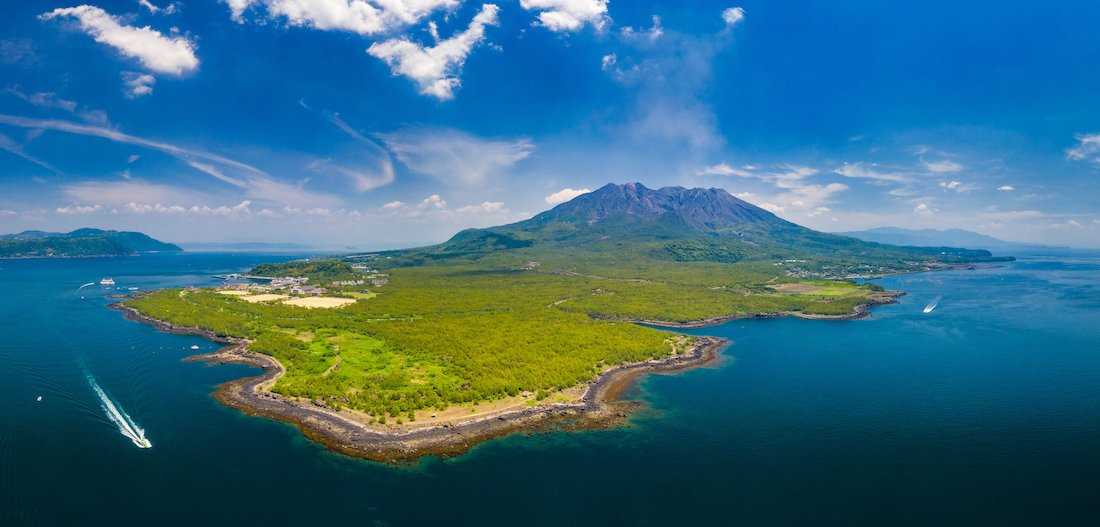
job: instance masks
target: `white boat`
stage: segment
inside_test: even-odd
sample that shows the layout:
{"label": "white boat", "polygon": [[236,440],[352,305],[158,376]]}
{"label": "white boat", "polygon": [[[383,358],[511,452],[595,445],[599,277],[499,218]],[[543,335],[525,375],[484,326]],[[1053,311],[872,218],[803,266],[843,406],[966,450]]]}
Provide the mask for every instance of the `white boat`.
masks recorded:
{"label": "white boat", "polygon": [[99,284],[105,286],[111,286],[115,285],[115,281],[111,278],[109,277],[105,277],[99,281]]}
{"label": "white boat", "polygon": [[194,345],[190,346],[191,351],[192,350],[197,350],[201,348],[197,345]]}
{"label": "white boat", "polygon": [[44,398],[40,395],[36,397],[36,402],[41,402],[43,399]]}

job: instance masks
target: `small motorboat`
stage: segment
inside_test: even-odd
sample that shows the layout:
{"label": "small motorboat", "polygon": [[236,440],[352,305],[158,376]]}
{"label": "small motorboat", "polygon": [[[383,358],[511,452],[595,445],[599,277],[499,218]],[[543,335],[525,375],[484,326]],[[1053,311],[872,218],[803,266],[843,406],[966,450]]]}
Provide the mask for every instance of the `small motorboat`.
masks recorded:
{"label": "small motorboat", "polygon": [[100,279],[99,284],[103,286],[111,286],[115,285],[115,281],[112,278],[108,277],[107,277]]}

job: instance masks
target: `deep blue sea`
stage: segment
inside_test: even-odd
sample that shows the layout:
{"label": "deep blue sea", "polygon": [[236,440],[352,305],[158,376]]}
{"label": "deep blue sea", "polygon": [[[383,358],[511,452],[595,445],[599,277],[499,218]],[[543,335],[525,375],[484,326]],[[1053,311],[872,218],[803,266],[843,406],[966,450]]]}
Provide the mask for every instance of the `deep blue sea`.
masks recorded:
{"label": "deep blue sea", "polygon": [[[342,457],[309,442],[296,429],[220,406],[209,394],[217,383],[252,372],[248,367],[183,363],[193,344],[208,352],[215,346],[198,338],[163,334],[106,309],[111,292],[215,282],[211,274],[241,270],[280,257],[197,253],[110,259],[0,260],[0,525],[556,525],[869,525],[1096,525],[1100,516],[1100,259],[1026,258],[999,268],[899,276],[878,283],[908,292],[900,304],[876,308],[871,319],[856,321],[744,320],[692,332],[729,337],[734,342],[716,366],[677,374],[646,377],[632,392],[648,405],[627,427],[604,431],[515,435],[487,443],[460,457],[396,467]],[[88,374],[144,430],[153,447],[139,450],[107,417],[88,381]],[[79,286],[112,275],[119,290]],[[942,297],[934,312],[921,312],[936,297]]]}

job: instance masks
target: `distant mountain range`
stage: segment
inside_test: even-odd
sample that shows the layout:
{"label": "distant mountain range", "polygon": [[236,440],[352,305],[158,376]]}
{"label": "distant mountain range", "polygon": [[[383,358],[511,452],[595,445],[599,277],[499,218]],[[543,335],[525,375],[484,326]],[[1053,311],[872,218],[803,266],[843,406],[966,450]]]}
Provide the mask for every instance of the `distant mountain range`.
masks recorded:
{"label": "distant mountain range", "polygon": [[1070,248],[1006,241],[986,235],[962,229],[921,229],[917,230],[894,227],[881,227],[867,230],[837,233],[841,235],[853,237],[866,241],[903,246],[930,247],[964,247],[987,250],[1000,254],[1043,251],[1068,251]]}
{"label": "distant mountain range", "polygon": [[307,252],[316,251],[317,248],[309,245],[294,243],[272,242],[192,242],[180,244],[188,251],[201,252],[257,252],[261,253],[268,252],[276,253],[281,252]]}
{"label": "distant mountain range", "polygon": [[143,233],[83,228],[66,233],[38,231],[26,231],[14,234],[0,235],[0,257],[8,258],[29,257],[76,257],[99,256],[120,256],[148,252],[177,252],[183,250],[176,245],[156,240]]}
{"label": "distant mountain range", "polygon": [[611,253],[680,261],[732,262],[810,258],[822,265],[848,266],[873,263],[895,269],[902,261],[907,268],[918,262],[956,263],[994,260],[989,251],[939,247],[935,248],[905,247],[865,241],[856,238],[820,232],[786,221],[763,209],[735,197],[722,189],[670,187],[650,189],[639,183],[607,185],[521,222],[503,226],[462,231],[443,244],[414,250],[389,252],[390,257],[405,257],[415,262],[461,257],[477,258],[502,251],[516,251],[533,254],[546,251],[568,251],[580,253]]}

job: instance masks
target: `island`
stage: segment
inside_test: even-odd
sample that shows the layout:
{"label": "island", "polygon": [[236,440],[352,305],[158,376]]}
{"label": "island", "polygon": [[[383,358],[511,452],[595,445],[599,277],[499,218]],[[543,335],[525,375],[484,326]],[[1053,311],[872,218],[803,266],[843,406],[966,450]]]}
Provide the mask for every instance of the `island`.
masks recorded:
{"label": "island", "polygon": [[937,270],[1006,260],[980,250],[892,246],[818,232],[784,220],[720,189],[650,188],[632,183],[610,184],[521,222],[493,228],[465,230],[438,246],[260,265],[239,277],[251,280],[222,287],[169,289],[142,294],[114,305],[128,317],[170,332],[196,334],[226,344],[220,351],[194,359],[251,364],[264,369],[261,375],[225,383],[215,392],[219,401],[246,412],[295,424],[309,437],[345,454],[386,461],[459,453],[490,437],[543,427],[587,428],[613,425],[628,416],[635,403],[621,399],[624,388],[642,373],[692,368],[714,360],[727,343],[720,339],[684,335],[674,329],[715,324],[736,318],[788,316],[839,320],[865,317],[873,305],[892,302],[900,294],[857,279],[897,273]]}
{"label": "island", "polygon": [[144,233],[86,228],[82,228],[66,233],[35,231],[25,231],[20,233],[0,235],[0,258],[49,258],[82,257],[126,256],[152,252],[177,252],[182,251],[181,247],[154,239]]}

